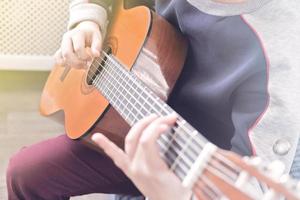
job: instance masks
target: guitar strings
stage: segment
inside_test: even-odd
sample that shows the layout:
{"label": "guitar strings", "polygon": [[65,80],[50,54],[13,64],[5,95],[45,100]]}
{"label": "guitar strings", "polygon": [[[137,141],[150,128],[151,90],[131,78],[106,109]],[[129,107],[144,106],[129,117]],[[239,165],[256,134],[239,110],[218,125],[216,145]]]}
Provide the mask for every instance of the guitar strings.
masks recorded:
{"label": "guitar strings", "polygon": [[[225,178],[226,180],[226,177],[223,177],[223,180]],[[219,176],[222,176],[220,173]],[[108,80],[107,80],[108,82],[110,81]],[[101,73],[101,75],[102,75],[102,74]],[[209,171],[210,171],[210,170],[209,169]]]}
{"label": "guitar strings", "polygon": [[[103,65],[98,62],[99,66],[100,64],[103,68],[105,66],[102,66]],[[95,67],[94,64],[93,67]],[[111,58],[110,57],[110,59],[111,59]],[[98,71],[99,71],[99,70],[98,69]],[[127,71],[126,70],[126,72],[127,72]]]}
{"label": "guitar strings", "polygon": [[[106,62],[106,65],[107,63],[109,67],[110,66],[115,63],[112,63],[111,61],[113,61],[112,58],[104,52],[104,54],[106,54],[106,56],[110,61],[111,62],[109,63]],[[124,75],[128,77],[126,78],[133,78],[131,75],[130,77],[128,71],[124,70],[126,69],[120,68],[120,69],[125,71]],[[203,145],[199,143],[204,143],[201,141],[199,141],[199,138],[195,138],[197,139],[201,148],[203,147]],[[179,121],[185,123],[186,121],[182,118],[180,117]],[[167,114],[168,112],[168,110],[165,110],[165,107],[161,107],[161,110],[164,110]],[[98,60],[95,61],[103,68],[105,68],[102,64],[98,62]],[[188,133],[192,132],[192,130],[184,130]],[[135,79],[136,80],[132,80],[132,82],[137,81],[139,82],[139,80]],[[178,134],[177,134],[174,136],[182,136]],[[153,101],[157,101],[157,99],[153,99]],[[183,126],[182,128],[184,129],[187,128]],[[117,71],[112,67],[112,70],[113,68],[115,72]],[[117,73],[116,73],[115,75],[121,75]],[[134,89],[133,87],[132,89],[136,91],[135,87]],[[143,90],[143,88],[139,88],[142,90]],[[152,98],[153,98],[151,94],[150,96]],[[175,140],[175,137],[171,137],[174,138]],[[95,67],[94,64],[93,67]],[[98,72],[100,72],[99,69]],[[128,86],[132,87],[129,85],[128,85]],[[150,107],[152,106],[150,105],[149,105]],[[224,158],[223,156],[222,160]],[[232,162],[231,164],[233,164]],[[102,60],[103,62],[103,59]],[[97,67],[96,68],[97,70]],[[125,89],[126,91],[126,88]]]}
{"label": "guitar strings", "polygon": [[[211,188],[211,186],[206,186],[208,187],[213,191],[215,191],[216,194],[216,191],[215,190],[217,189],[215,188]],[[99,77],[97,81],[97,82],[101,83],[99,81]],[[104,77],[104,74],[100,74],[103,75]],[[109,80],[106,81],[110,82]],[[108,72],[110,71],[108,70],[107,70]],[[104,82],[106,83],[108,82]],[[106,78],[106,77],[105,76],[105,78]],[[105,85],[105,84],[104,83],[104,85]],[[220,175],[219,174],[219,176],[220,176]],[[202,175],[202,177],[203,177],[203,176]],[[206,191],[206,188],[205,189]]]}
{"label": "guitar strings", "polygon": [[[99,63],[96,59],[96,61],[102,68],[102,69],[106,70],[104,66],[103,67],[101,63]],[[92,66],[99,72],[101,72],[97,69],[98,68],[94,66],[94,65],[93,63]],[[110,58],[111,60],[111,58],[107,56],[109,60]],[[105,61],[106,63],[108,62],[106,61]],[[111,64],[113,64],[112,62]],[[112,69],[113,69],[113,68],[112,67]],[[100,74],[101,76],[101,73]],[[112,76],[112,78],[113,78],[113,77]],[[202,147],[202,146],[201,145],[201,147]]]}
{"label": "guitar strings", "polygon": [[[96,81],[100,83],[99,80],[99,79]],[[213,190],[216,190],[212,188],[210,188]],[[226,179],[226,177],[222,178],[225,179]],[[105,75],[104,78],[106,79]],[[109,81],[109,79],[106,80]],[[107,83],[106,81],[105,83]],[[208,187],[210,187],[209,185]],[[209,171],[210,171],[210,170],[209,169]]]}
{"label": "guitar strings", "polygon": [[[103,67],[102,64],[101,66]],[[99,62],[98,64],[100,64]]]}

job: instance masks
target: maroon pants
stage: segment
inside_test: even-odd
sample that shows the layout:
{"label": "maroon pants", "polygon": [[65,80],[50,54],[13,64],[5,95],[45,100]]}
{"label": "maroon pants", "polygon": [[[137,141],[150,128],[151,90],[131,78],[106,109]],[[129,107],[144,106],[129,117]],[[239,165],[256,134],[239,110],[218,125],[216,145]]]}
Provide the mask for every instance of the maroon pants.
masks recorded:
{"label": "maroon pants", "polygon": [[92,193],[110,193],[138,195],[139,192],[132,183],[113,163],[109,158],[94,151],[83,144],[79,141],[70,140],[67,136],[63,135],[22,149],[15,155],[10,160],[7,172],[7,181],[8,195],[10,200],[19,200],[23,199],[28,200],[62,200],[69,199],[69,197],[74,196]]}

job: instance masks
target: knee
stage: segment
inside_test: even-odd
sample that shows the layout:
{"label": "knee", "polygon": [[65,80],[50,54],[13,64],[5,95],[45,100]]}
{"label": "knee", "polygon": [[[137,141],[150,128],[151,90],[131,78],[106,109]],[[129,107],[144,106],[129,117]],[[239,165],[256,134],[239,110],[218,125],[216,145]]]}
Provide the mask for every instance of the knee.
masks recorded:
{"label": "knee", "polygon": [[7,187],[12,189],[16,189],[18,188],[20,189],[26,187],[24,186],[28,186],[28,180],[30,180],[30,172],[28,167],[18,152],[17,154],[13,155],[10,159],[7,167],[6,174]]}
{"label": "knee", "polygon": [[21,164],[18,159],[18,157],[19,156],[15,155],[11,157],[8,164],[6,172],[6,178],[8,186],[8,187],[12,186],[11,187],[15,188],[16,185],[20,185],[16,183],[18,183],[20,182],[19,179],[21,179],[21,174],[22,174],[21,170],[22,170]]}

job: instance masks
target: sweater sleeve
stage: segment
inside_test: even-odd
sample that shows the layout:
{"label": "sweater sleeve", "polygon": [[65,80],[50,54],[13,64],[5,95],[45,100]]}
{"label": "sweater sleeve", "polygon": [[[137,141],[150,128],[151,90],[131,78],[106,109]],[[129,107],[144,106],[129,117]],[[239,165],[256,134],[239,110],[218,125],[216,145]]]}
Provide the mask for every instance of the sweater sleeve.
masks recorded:
{"label": "sweater sleeve", "polygon": [[70,3],[70,9],[69,7],[70,14],[69,18],[68,29],[72,29],[73,28],[78,24],[83,21],[92,21],[98,24],[102,32],[106,32],[106,28],[108,23],[108,11],[110,4],[111,1],[107,0],[71,0]]}

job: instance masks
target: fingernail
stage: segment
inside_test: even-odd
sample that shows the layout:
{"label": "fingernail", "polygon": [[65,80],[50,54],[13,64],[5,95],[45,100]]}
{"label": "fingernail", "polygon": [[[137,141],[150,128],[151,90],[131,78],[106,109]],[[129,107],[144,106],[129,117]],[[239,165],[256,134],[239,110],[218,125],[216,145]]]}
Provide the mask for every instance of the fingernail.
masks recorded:
{"label": "fingernail", "polygon": [[176,112],[173,112],[169,115],[173,117],[173,116],[177,118],[178,116],[178,114]]}
{"label": "fingernail", "polygon": [[94,49],[93,52],[93,53],[95,57],[99,57],[100,56],[100,52],[98,50]]}

